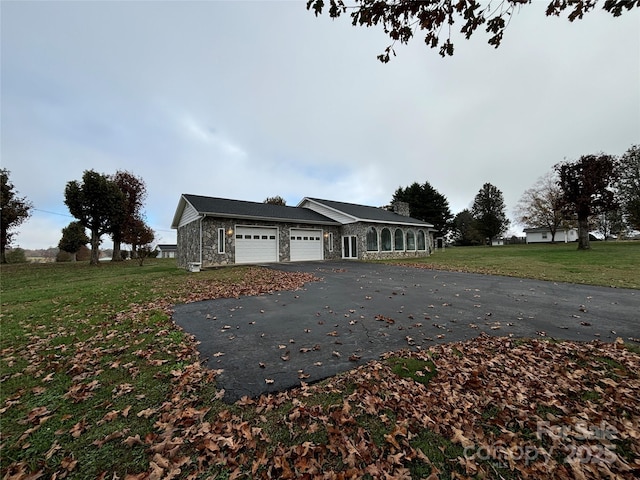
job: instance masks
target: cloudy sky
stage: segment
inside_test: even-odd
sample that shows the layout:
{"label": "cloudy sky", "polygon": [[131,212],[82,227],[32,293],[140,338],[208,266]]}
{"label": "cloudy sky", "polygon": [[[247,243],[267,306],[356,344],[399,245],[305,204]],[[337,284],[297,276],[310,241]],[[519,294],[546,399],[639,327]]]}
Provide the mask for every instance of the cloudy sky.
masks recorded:
{"label": "cloudy sky", "polygon": [[522,9],[512,20],[500,49],[486,45],[486,35],[480,31],[469,41],[455,35],[456,55],[444,59],[416,38],[409,46],[400,46],[389,65],[375,60],[389,43],[381,29],[352,27],[348,18],[315,17],[301,1],[271,1],[17,2],[2,0],[1,5],[1,162],[19,193],[34,203],[33,216],[21,226],[13,244],[29,249],[56,246],[70,218],[63,197],[66,182],[80,180],[85,169],[111,174],[124,169],[145,180],[148,192],[145,214],[161,243],[175,243],[175,232],[169,228],[181,193],[187,193],[257,201],[280,194],[290,206],[309,196],[377,206],[387,204],[398,187],[427,181],[448,199],[453,214],[469,207],[481,186],[488,181],[503,191],[510,216],[523,191],[560,161],[598,152],[620,154],[640,140],[640,9],[615,19],[599,10],[572,24],[564,18],[545,18],[543,1]]}

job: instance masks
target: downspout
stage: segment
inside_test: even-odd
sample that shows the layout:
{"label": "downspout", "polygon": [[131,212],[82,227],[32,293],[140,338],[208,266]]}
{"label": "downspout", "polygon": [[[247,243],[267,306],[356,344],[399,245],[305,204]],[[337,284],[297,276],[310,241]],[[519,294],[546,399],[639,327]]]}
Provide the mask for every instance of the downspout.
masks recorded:
{"label": "downspout", "polygon": [[201,266],[202,266],[203,252],[203,225],[202,227],[204,216],[200,218],[200,222],[199,243],[199,251],[200,249],[199,257],[199,261]]}

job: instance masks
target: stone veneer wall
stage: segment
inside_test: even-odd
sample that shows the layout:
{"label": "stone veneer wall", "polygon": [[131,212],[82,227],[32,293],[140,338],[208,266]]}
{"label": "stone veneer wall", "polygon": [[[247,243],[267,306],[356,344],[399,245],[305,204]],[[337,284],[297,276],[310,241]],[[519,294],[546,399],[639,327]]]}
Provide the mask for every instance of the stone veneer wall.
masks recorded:
{"label": "stone veneer wall", "polygon": [[200,220],[196,220],[177,229],[177,247],[176,262],[178,267],[187,268],[188,262],[200,262]]}
{"label": "stone veneer wall", "polygon": [[[178,249],[176,258],[178,267],[186,268],[189,262],[202,262],[202,267],[221,266],[235,263],[235,226],[266,226],[278,228],[279,250],[279,262],[290,262],[290,228],[298,228],[319,229],[323,231],[324,260],[336,260],[342,258],[342,237],[346,235],[357,235],[358,259],[365,260],[415,257],[423,257],[428,256],[433,248],[433,239],[427,229],[422,229],[425,234],[426,250],[407,251],[371,252],[366,250],[366,231],[372,226],[377,230],[379,247],[380,247],[380,234],[385,225],[369,223],[357,223],[340,226],[299,224],[271,222],[245,221],[232,218],[220,218],[206,217],[201,221],[195,221],[178,228],[177,235],[177,241]],[[218,253],[218,231],[221,227],[227,232],[230,228],[234,231],[232,235],[225,234],[225,254]],[[419,228],[413,227],[400,227],[403,231],[406,244],[406,234],[408,230],[412,230],[417,234]],[[202,256],[200,256],[200,227],[202,221]],[[397,227],[389,225],[392,235]],[[328,244],[332,235],[333,245]]]}
{"label": "stone veneer wall", "polygon": [[[429,232],[426,228],[410,227],[402,227],[373,223],[356,223],[343,226],[341,235],[357,235],[358,258],[362,260],[374,260],[400,258],[428,257],[433,249],[433,239]],[[403,231],[405,246],[406,249],[406,235],[409,230],[412,230],[416,236],[416,245],[417,243],[417,234],[418,230],[422,230],[425,235],[425,242],[426,250],[381,251],[381,241],[380,237],[382,229],[386,227],[390,229],[392,237],[392,246],[393,244],[393,236],[396,229],[399,228]],[[367,251],[366,233],[370,227],[376,228],[378,236],[378,251]]]}
{"label": "stone veneer wall", "polygon": [[[290,262],[290,229],[297,228],[320,230],[326,235],[323,242],[324,248],[324,259],[330,259],[341,258],[339,226],[315,225],[296,223],[265,222],[246,220],[240,220],[232,218],[221,218],[205,217],[202,222],[203,249],[202,254],[202,267],[235,264],[235,233],[236,226],[261,226],[278,228],[278,257],[280,262]],[[218,231],[222,227],[227,233],[230,229],[234,231],[233,235],[225,235],[225,254],[218,253]],[[334,242],[333,251],[331,251],[328,243],[329,233],[333,233]]]}

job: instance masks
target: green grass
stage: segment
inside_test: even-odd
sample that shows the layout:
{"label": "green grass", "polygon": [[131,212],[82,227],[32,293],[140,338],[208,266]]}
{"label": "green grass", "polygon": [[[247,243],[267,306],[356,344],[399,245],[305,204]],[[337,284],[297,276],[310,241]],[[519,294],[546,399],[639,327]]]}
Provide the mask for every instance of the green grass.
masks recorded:
{"label": "green grass", "polygon": [[515,245],[488,247],[450,247],[435,252],[429,257],[418,259],[403,259],[402,263],[412,263],[430,268],[503,275],[552,281],[640,289],[640,242],[636,241],[627,242],[591,242],[591,250],[579,252],[575,243]]}
{"label": "green grass", "polygon": [[397,375],[403,378],[410,378],[419,383],[426,385],[437,373],[436,367],[434,363],[430,361],[426,361],[410,357],[405,358],[392,356],[386,359],[387,363],[391,366],[392,371]]}
{"label": "green grass", "polygon": [[[2,470],[13,462],[25,462],[35,471],[41,468],[53,470],[66,458],[76,459],[75,478],[95,478],[100,472],[113,470],[114,458],[118,458],[119,474],[143,471],[148,468],[148,452],[141,444],[125,449],[120,443],[124,438],[138,434],[142,437],[153,429],[153,419],[137,415],[139,411],[160,406],[170,393],[170,372],[184,366],[176,347],[185,337],[172,324],[163,307],[185,289],[190,276],[183,270],[177,269],[173,260],[151,260],[141,267],[134,262],[106,263],[96,268],[86,263],[3,265],[0,271],[1,279],[0,408],[4,408],[1,421]],[[204,272],[197,278],[201,282],[236,283],[243,273],[244,268],[231,268],[219,271]],[[113,432],[122,432],[123,438],[97,445]],[[78,436],[73,434],[75,425],[85,425]],[[119,412],[113,419],[105,420],[105,415],[113,411]],[[46,409],[46,414],[34,416],[38,410]]]}
{"label": "green grass", "polygon": [[[216,292],[215,286],[234,286],[247,281],[249,267],[233,267],[203,271],[195,276],[175,267],[175,260],[154,259],[140,267],[135,262],[106,263],[94,268],[85,263],[6,265],[0,266],[0,475],[4,476],[9,464],[25,464],[31,472],[42,470],[45,477],[96,478],[104,471],[124,479],[127,474],[148,471],[151,458],[147,445],[124,446],[121,440],[157,431],[159,415],[138,415],[147,409],[160,409],[175,393],[175,375],[197,360],[185,346],[190,345],[184,334],[171,323],[169,307],[199,289]],[[571,282],[639,288],[640,243],[599,243],[590,252],[577,252],[574,245],[451,248],[420,262],[427,267],[501,274]],[[209,409],[204,420],[213,422],[222,412],[258,423],[272,439],[291,446],[302,440],[320,445],[328,438],[328,431],[291,430],[287,417],[292,405],[287,402],[269,411],[257,411],[251,407],[229,406],[216,399],[216,383],[202,380],[193,394],[193,407]],[[424,451],[444,474],[450,473],[461,448],[427,429],[412,439],[412,445]],[[392,431],[396,412],[387,409],[378,413],[358,411],[353,429],[362,429],[378,449],[385,445],[385,436]],[[353,383],[305,398],[306,408],[325,416],[337,412],[357,388]],[[427,385],[437,372],[433,362],[393,356],[385,360],[394,373]],[[605,369],[612,377],[622,373],[620,364],[602,355],[588,368]],[[430,474],[432,467],[417,460],[409,467],[415,476]],[[229,470],[213,463],[207,472],[214,478],[224,478]],[[585,391],[582,395],[591,401],[602,400],[593,392]],[[327,456],[328,465],[339,465],[339,456]],[[70,472],[60,468],[71,461],[78,461]],[[486,421],[498,412],[486,411]],[[111,440],[107,437],[115,433],[121,436]]]}

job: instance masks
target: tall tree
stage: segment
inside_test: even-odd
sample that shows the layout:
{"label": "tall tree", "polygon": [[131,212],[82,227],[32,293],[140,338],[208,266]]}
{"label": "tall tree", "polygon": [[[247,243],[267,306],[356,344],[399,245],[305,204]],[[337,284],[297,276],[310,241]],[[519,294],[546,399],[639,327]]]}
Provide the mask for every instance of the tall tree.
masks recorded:
{"label": "tall tree", "polygon": [[143,218],[143,209],[147,194],[146,186],[143,180],[129,172],[125,171],[117,171],[111,179],[116,184],[123,194],[124,202],[123,206],[124,214],[120,223],[113,225],[113,230],[111,234],[114,244],[113,248],[112,261],[122,261],[121,246],[126,231],[132,229],[132,223],[139,219]]}
{"label": "tall tree", "polygon": [[554,166],[559,176],[559,184],[563,193],[562,199],[566,214],[576,215],[578,223],[578,250],[590,250],[589,233],[589,217],[605,212],[611,211],[617,208],[613,190],[617,177],[614,157],[602,153],[597,155],[584,155],[574,162],[562,162]]}
{"label": "tall tree", "polygon": [[551,241],[555,243],[555,236],[558,228],[566,222],[562,206],[562,191],[559,186],[556,172],[552,171],[539,178],[533,186],[525,191],[518,203],[515,210],[518,222],[526,227],[534,228],[543,227],[548,228],[551,233]]}
{"label": "tall tree", "polygon": [[483,236],[476,228],[476,221],[470,210],[464,209],[455,216],[452,223],[452,228],[453,238],[456,243],[463,246],[478,245],[482,244],[484,240]]}
{"label": "tall tree", "polygon": [[86,228],[90,231],[91,254],[90,265],[99,265],[99,247],[102,235],[111,233],[116,225],[122,222],[124,198],[123,194],[116,184],[104,174],[100,174],[92,170],[86,170],[83,175],[82,184],[75,180],[67,183],[65,190],[65,202],[71,214]]}
{"label": "tall tree", "polygon": [[620,158],[618,162],[618,175],[617,188],[621,205],[626,223],[632,229],[640,230],[640,145],[632,145]]}
{"label": "tall tree", "polygon": [[7,263],[6,253],[6,249],[11,243],[12,238],[15,233],[13,230],[19,226],[30,217],[33,204],[24,197],[20,197],[9,177],[10,173],[7,169],[0,169],[0,256],[1,258],[0,263]]}
{"label": "tall tree", "polygon": [[506,208],[502,192],[496,187],[489,183],[485,183],[475,197],[471,212],[476,221],[476,228],[485,238],[489,240],[489,244],[492,245],[492,240],[499,235],[507,230],[510,222],[505,213]]}
{"label": "tall tree", "polygon": [[[488,43],[497,48],[501,43],[506,28],[512,15],[525,5],[531,4],[533,0],[504,0],[496,3],[480,0],[353,0],[353,6],[346,5],[344,0],[328,0],[330,18],[337,18],[349,11],[352,25],[369,27],[380,25],[393,42],[377,58],[384,63],[389,62],[391,55],[395,56],[394,47],[396,43],[407,44],[418,30],[423,30],[425,44],[432,48],[438,48],[441,56],[451,56],[454,52],[452,33],[456,24],[460,27],[460,32],[468,40],[481,25],[490,35]],[[583,18],[584,15],[594,9],[598,0],[549,0],[546,12],[546,16],[559,16],[567,10],[570,21]],[[640,5],[639,0],[605,0],[602,8],[616,17],[629,10]],[[316,16],[320,15],[324,12],[326,0],[307,0],[307,10],[313,10]]]}
{"label": "tall tree", "polygon": [[453,215],[452,215],[447,198],[430,185],[431,184],[427,181],[421,185],[416,182],[405,188],[399,187],[395,192],[392,198],[392,202],[401,201],[409,204],[410,215],[414,218],[432,223],[441,236],[447,235]]}
{"label": "tall tree", "polygon": [[85,228],[78,220],[77,222],[72,222],[66,227],[62,229],[62,237],[58,245],[59,249],[68,253],[71,254],[73,263],[77,260],[77,252],[90,241],[89,237],[86,235]]}
{"label": "tall tree", "polygon": [[267,197],[263,202],[263,203],[277,205],[286,206],[286,202],[281,196],[277,195],[278,196],[271,197]]}
{"label": "tall tree", "polygon": [[132,258],[137,258],[141,267],[145,258],[150,255],[150,254],[153,249],[151,245],[155,239],[155,232],[141,220],[137,219],[130,223],[131,228],[127,232],[125,236],[127,243],[132,244]]}

